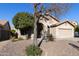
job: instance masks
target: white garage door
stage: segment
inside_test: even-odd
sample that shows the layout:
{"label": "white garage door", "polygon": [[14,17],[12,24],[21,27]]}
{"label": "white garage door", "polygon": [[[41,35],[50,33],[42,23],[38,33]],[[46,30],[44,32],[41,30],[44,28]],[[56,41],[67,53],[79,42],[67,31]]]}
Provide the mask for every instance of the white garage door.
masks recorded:
{"label": "white garage door", "polygon": [[59,28],[58,35],[59,38],[72,38],[73,36],[73,34],[72,29],[67,29]]}

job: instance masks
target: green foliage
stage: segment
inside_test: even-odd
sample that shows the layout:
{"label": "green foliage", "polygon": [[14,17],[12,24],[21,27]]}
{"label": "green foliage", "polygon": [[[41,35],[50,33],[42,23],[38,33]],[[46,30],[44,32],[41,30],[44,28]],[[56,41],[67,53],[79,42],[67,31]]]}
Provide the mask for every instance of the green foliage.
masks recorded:
{"label": "green foliage", "polygon": [[26,53],[28,56],[40,56],[42,54],[42,50],[38,47],[34,45],[30,45],[28,48],[27,46]]}
{"label": "green foliage", "polygon": [[75,32],[79,32],[79,25],[77,25],[76,29],[75,27]]}
{"label": "green foliage", "polygon": [[11,30],[12,33],[15,33],[17,31],[15,30]]}
{"label": "green foliage", "polygon": [[25,12],[19,12],[21,13],[17,13],[13,18],[13,23],[15,27],[15,28],[19,29],[27,27],[28,28],[29,27],[33,27],[34,22],[34,18],[33,15],[30,14]]}
{"label": "green foliage", "polygon": [[21,37],[19,37],[18,40],[25,40]]}
{"label": "green foliage", "polygon": [[13,37],[12,42],[15,42],[19,40],[14,38]]}
{"label": "green foliage", "polygon": [[17,34],[16,30],[11,30],[11,36],[15,38],[18,38],[18,32]]}

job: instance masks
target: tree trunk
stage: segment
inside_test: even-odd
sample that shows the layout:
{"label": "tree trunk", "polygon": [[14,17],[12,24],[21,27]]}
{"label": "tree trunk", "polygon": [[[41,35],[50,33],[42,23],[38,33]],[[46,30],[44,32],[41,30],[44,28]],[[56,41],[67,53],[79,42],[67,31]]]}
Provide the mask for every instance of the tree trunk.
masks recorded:
{"label": "tree trunk", "polygon": [[35,16],[34,28],[34,36],[33,43],[36,47],[37,45],[37,24],[38,18]]}

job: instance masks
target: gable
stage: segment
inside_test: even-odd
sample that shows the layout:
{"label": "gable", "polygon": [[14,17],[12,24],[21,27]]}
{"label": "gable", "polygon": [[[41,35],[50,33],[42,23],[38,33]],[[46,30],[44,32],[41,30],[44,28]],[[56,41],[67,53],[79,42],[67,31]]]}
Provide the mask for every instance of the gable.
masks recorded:
{"label": "gable", "polygon": [[9,22],[7,22],[4,27],[5,27],[6,30],[10,30],[10,26]]}
{"label": "gable", "polygon": [[49,19],[49,23],[52,24],[56,24],[60,22],[59,20],[54,17],[50,15],[45,15],[45,17]]}
{"label": "gable", "polygon": [[4,30],[10,30],[10,25],[8,21],[3,23],[2,23],[4,21],[2,20],[1,19],[2,22],[1,21],[0,24],[0,28]]}
{"label": "gable", "polygon": [[73,28],[75,27],[68,22],[65,22],[56,27],[61,28]]}

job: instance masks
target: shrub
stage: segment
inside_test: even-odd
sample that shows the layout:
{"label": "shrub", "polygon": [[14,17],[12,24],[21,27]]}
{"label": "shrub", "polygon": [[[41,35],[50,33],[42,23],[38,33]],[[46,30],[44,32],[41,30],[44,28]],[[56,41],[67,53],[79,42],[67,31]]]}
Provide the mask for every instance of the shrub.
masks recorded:
{"label": "shrub", "polygon": [[19,37],[18,40],[25,40],[21,37]]}
{"label": "shrub", "polygon": [[79,25],[77,25],[75,29],[75,32],[79,32]]}
{"label": "shrub", "polygon": [[12,42],[14,42],[18,41],[18,39],[13,39]]}
{"label": "shrub", "polygon": [[42,50],[37,46],[33,45],[29,45],[31,46],[27,47],[26,52],[27,55],[30,56],[40,56],[42,54]]}
{"label": "shrub", "polygon": [[13,33],[17,32],[15,30],[11,30],[12,34]]}
{"label": "shrub", "polygon": [[11,30],[11,33],[12,37],[18,38],[18,34],[15,30]]}

